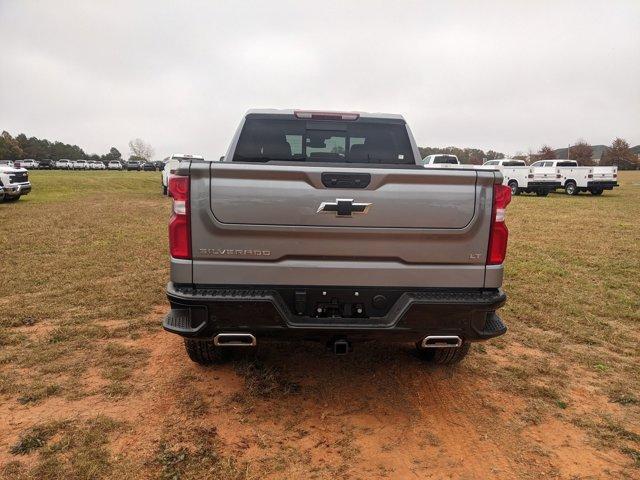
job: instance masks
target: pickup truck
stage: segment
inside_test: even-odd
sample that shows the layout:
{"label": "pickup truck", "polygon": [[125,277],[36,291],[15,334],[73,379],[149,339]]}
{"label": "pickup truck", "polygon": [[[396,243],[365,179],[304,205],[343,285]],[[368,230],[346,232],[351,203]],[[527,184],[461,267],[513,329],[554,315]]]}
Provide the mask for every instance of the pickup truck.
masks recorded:
{"label": "pickup truck", "polygon": [[198,160],[204,160],[204,157],[197,155],[184,154],[180,153],[176,153],[168,157],[163,160],[162,176],[161,180],[162,192],[164,196],[168,195],[168,179],[171,172],[173,170],[178,166],[181,160],[195,159]]}
{"label": "pickup truck", "polygon": [[577,195],[581,192],[589,191],[593,195],[601,195],[604,190],[610,190],[618,186],[617,179],[617,167],[613,166],[579,166],[578,162],[574,160],[548,160],[535,162],[532,166],[556,167],[560,176],[561,186],[568,195]]}
{"label": "pickup truck", "polygon": [[349,352],[356,341],[414,342],[421,357],[444,365],[462,360],[472,343],[502,335],[507,329],[496,312],[507,299],[501,288],[508,235],[504,213],[511,196],[498,170],[423,168],[416,143],[402,115],[281,110],[250,110],[241,122],[222,161],[182,159],[168,178],[173,207],[169,224],[170,272],[167,294],[171,307],[162,327],[185,338],[186,351],[193,361],[204,364],[223,360],[230,349],[248,348],[272,339],[324,341],[337,355]]}
{"label": "pickup truck", "polygon": [[522,193],[535,193],[539,196],[547,196],[550,192],[555,190],[560,186],[559,175],[556,168],[539,167],[527,166],[523,160],[513,159],[500,159],[486,162],[477,168],[482,169],[495,169],[501,172],[503,177],[503,184],[510,188],[512,195],[519,195]]}
{"label": "pickup truck", "polygon": [[21,196],[29,194],[32,188],[29,179],[29,175],[27,170],[23,168],[15,168],[4,165],[0,165],[0,187],[2,187],[3,193],[3,201],[8,202],[13,201],[17,201]]}
{"label": "pickup truck", "polygon": [[423,159],[420,163],[426,167],[430,166],[445,167],[459,166],[460,163],[456,155],[448,154],[435,154],[427,156]]}

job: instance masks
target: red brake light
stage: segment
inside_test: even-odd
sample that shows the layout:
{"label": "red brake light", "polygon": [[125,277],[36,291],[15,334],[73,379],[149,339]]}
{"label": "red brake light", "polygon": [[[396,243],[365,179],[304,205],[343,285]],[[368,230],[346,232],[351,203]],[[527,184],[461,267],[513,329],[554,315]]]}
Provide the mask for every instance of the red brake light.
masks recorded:
{"label": "red brake light", "polygon": [[185,176],[170,175],[168,182],[168,189],[173,201],[173,210],[169,225],[169,235],[170,255],[175,258],[184,259],[191,259],[191,253],[190,227],[189,218],[190,214],[189,193],[189,177]]}
{"label": "red brake light", "polygon": [[508,230],[505,224],[505,211],[507,206],[511,200],[511,191],[510,187],[502,185],[494,184],[493,191],[492,215],[487,258],[487,265],[497,265],[503,263],[506,253],[508,238]]}
{"label": "red brake light", "polygon": [[302,119],[329,120],[357,120],[359,117],[359,113],[349,112],[331,112],[311,111],[296,110],[294,113],[294,117]]}

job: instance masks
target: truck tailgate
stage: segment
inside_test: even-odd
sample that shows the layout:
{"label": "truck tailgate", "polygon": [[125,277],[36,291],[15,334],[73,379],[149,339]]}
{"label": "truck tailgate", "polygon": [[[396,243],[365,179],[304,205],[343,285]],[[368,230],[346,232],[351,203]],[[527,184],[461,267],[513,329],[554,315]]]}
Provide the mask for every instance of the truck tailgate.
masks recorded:
{"label": "truck tailgate", "polygon": [[[224,224],[337,227],[344,228],[379,228],[383,227],[398,228],[462,229],[470,223],[474,215],[476,196],[476,171],[449,173],[443,170],[405,169],[344,169],[332,167],[220,163],[212,165],[211,184],[211,209],[216,219]],[[366,204],[362,212],[354,211],[349,215],[340,215],[331,208],[340,199],[350,199],[357,204]],[[348,187],[350,179],[354,181],[354,186]],[[317,211],[324,202],[323,210]],[[361,186],[355,188],[355,181]]]}
{"label": "truck tailgate", "polygon": [[[492,269],[485,268],[490,227],[493,183],[501,180],[499,172],[470,169],[378,168],[352,165],[247,163],[232,162],[194,163],[190,167],[192,214],[192,283],[291,285],[383,285],[423,287],[484,287]],[[490,283],[500,285],[503,270],[501,266],[494,268]]]}

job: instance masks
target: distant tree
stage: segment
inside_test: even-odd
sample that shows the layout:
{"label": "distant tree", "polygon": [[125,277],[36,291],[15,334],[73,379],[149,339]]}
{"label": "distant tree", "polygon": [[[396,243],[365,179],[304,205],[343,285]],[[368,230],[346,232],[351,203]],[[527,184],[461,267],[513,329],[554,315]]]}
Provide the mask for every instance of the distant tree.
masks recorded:
{"label": "distant tree", "polygon": [[135,161],[144,162],[148,160],[146,158],[134,155],[130,155],[128,161]]}
{"label": "distant tree", "polygon": [[9,160],[22,159],[24,153],[16,139],[13,138],[7,131],[3,131],[0,135],[0,160]]}
{"label": "distant tree", "polygon": [[154,151],[150,144],[146,143],[141,138],[137,138],[129,141],[129,146],[132,156],[139,157],[147,161],[151,161],[154,154]]}
{"label": "distant tree", "polygon": [[101,156],[101,160],[104,162],[115,161],[121,161],[122,157],[121,153],[119,152],[117,148],[113,147],[111,147],[110,152],[106,154]]}
{"label": "distant tree", "polygon": [[503,153],[494,151],[489,149],[486,153],[486,159],[489,160],[502,159],[506,157]]}
{"label": "distant tree", "polygon": [[554,150],[550,146],[546,145],[543,145],[537,153],[536,158],[539,160],[548,160],[555,159],[556,157]]}
{"label": "distant tree", "polygon": [[590,166],[594,164],[592,157],[593,153],[593,149],[587,142],[582,139],[578,139],[575,144],[569,147],[569,151],[568,158],[577,161],[579,165]]}
{"label": "distant tree", "polygon": [[527,154],[524,153],[520,151],[519,151],[514,155],[510,158],[522,160],[527,160],[528,158]]}
{"label": "distant tree", "polygon": [[637,155],[633,153],[627,141],[621,138],[617,138],[612,142],[611,146],[606,149],[601,160],[601,165],[610,165],[617,166],[621,169],[636,169],[640,166]]}

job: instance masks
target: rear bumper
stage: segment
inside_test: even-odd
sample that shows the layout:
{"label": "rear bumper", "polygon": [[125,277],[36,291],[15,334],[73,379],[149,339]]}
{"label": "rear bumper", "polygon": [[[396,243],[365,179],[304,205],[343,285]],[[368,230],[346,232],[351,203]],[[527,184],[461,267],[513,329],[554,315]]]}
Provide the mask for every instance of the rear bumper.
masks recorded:
{"label": "rear bumper", "polygon": [[561,188],[561,182],[557,181],[549,182],[551,181],[529,181],[527,187],[529,189],[542,189],[553,190]]}
{"label": "rear bumper", "polygon": [[590,181],[588,182],[587,183],[587,188],[590,189],[599,189],[610,190],[618,186],[618,185],[617,181]]}
{"label": "rear bumper", "polygon": [[[172,308],[162,325],[168,331],[186,337],[211,339],[219,333],[251,333],[259,340],[269,338],[322,340],[337,336],[344,336],[355,341],[361,340],[382,339],[387,341],[416,342],[429,335],[457,335],[468,341],[481,341],[504,334],[507,329],[495,312],[507,299],[501,289],[411,289],[339,287],[256,287],[184,286],[169,283],[166,291]],[[334,301],[336,314],[314,316],[319,308],[331,309]],[[355,310],[361,306],[364,313],[359,317]],[[381,296],[387,299],[383,307],[379,300]],[[351,298],[354,303],[349,303],[345,298]],[[339,316],[348,311],[347,317]]]}

